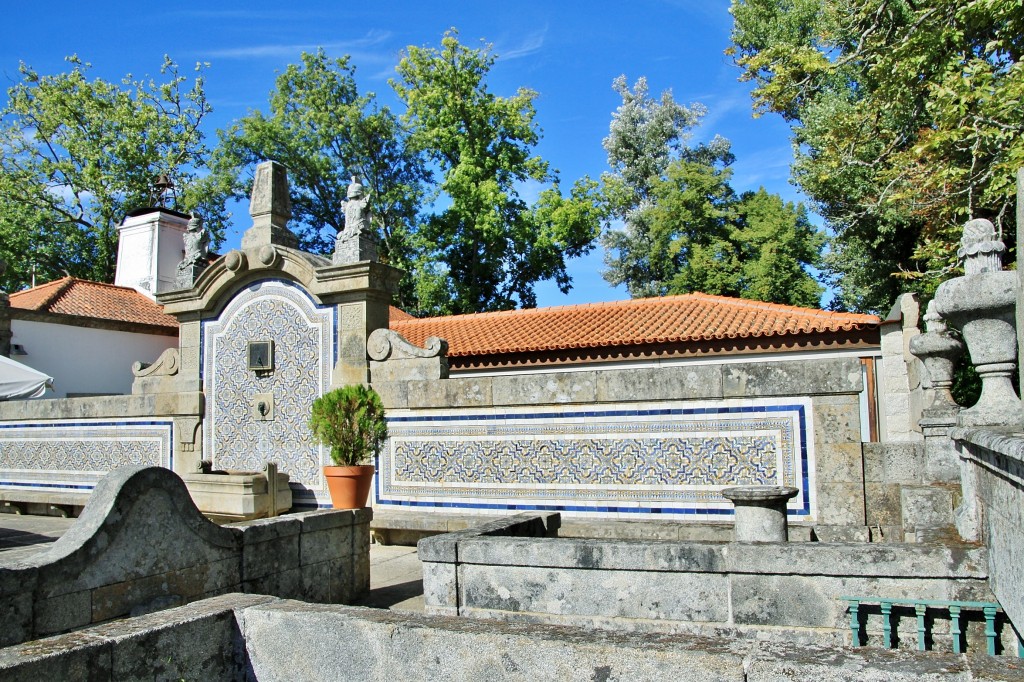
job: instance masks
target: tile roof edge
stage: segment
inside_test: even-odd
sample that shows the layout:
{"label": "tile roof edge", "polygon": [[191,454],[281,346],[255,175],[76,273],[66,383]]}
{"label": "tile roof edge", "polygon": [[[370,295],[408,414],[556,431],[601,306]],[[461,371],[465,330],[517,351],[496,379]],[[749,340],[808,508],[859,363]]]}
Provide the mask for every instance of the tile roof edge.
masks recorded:
{"label": "tile roof edge", "polygon": [[701,300],[723,304],[750,310],[759,310],[779,312],[788,312],[821,319],[844,319],[856,324],[880,324],[882,319],[872,314],[831,311],[731,297],[692,292],[688,294],[680,294],[658,297],[627,299],[616,301],[587,303],[496,311],[395,320],[392,322],[405,325],[436,323],[440,321],[459,322],[466,320],[493,319],[514,316],[554,313],[600,308],[637,307],[664,304],[682,300]]}

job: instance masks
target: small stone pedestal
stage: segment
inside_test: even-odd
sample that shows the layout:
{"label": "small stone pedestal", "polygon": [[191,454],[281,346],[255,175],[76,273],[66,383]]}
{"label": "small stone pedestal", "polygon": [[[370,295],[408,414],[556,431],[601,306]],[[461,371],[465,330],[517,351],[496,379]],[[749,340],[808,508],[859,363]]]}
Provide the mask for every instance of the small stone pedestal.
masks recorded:
{"label": "small stone pedestal", "polygon": [[798,488],[787,486],[746,486],[723,489],[721,494],[733,503],[735,508],[735,542],[786,542],[788,538],[788,529],[786,508],[787,502],[799,493]]}

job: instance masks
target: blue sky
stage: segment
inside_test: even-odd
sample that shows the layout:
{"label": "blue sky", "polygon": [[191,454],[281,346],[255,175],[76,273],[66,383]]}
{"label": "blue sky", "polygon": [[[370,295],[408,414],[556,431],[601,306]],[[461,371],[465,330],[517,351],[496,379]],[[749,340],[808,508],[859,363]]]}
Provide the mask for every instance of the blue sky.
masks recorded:
{"label": "blue sky", "polygon": [[[273,2],[220,3],[179,0],[172,3],[17,2],[4,8],[5,29],[0,45],[0,82],[3,92],[17,80],[20,60],[44,74],[65,71],[64,56],[75,54],[93,65],[93,76],[117,81],[129,72],[135,76],[157,75],[164,54],[170,55],[186,71],[197,62],[208,62],[206,92],[215,112],[206,122],[208,136],[253,109],[264,109],[276,75],[303,52],[322,46],[332,56],[351,54],[361,92],[375,91],[384,103],[396,104],[387,82],[406,45],[437,46],[444,31],[455,26],[464,45],[492,44],[499,59],[488,80],[493,92],[506,96],[522,86],[538,91],[536,120],[544,134],[537,151],[559,171],[564,189],[583,174],[596,178],[608,165],[601,143],[620,99],[611,89],[612,79],[623,73],[631,83],[646,75],[652,95],[670,88],[678,102],[705,104],[709,113],[693,137],[697,142],[719,134],[731,140],[735,156],[733,186],[738,192],[763,186],[791,201],[802,198],[788,182],[791,155],[787,127],[777,115],[753,119],[749,90],[724,50],[728,47],[731,24],[727,0],[635,0],[631,2],[557,0],[496,3],[466,1],[428,2]],[[569,262],[575,289],[565,296],[551,282],[539,285],[539,306],[628,299],[625,288],[613,289],[602,278],[603,252],[599,247],[590,255]],[[244,210],[237,211],[224,248],[236,247],[250,220]]]}

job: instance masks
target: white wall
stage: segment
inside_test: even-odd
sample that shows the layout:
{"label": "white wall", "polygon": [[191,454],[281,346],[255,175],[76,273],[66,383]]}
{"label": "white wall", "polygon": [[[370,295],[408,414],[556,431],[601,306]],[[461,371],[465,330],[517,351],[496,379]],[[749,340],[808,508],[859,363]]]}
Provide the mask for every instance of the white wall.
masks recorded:
{"label": "white wall", "polygon": [[152,362],[167,348],[177,347],[178,337],[124,332],[14,319],[12,323],[13,343],[24,347],[26,355],[12,355],[12,359],[54,377],[54,392],[47,392],[46,398],[66,397],[70,394],[130,394],[133,377],[131,366],[135,361]]}

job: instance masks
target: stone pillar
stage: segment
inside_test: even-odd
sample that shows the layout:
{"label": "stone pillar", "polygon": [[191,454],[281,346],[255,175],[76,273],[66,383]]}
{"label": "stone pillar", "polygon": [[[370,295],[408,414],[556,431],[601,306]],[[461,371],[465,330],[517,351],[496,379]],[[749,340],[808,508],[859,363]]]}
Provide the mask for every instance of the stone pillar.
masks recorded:
{"label": "stone pillar", "polygon": [[959,408],[953,399],[951,392],[956,361],[963,353],[963,343],[950,332],[944,322],[935,311],[935,301],[931,301],[924,319],[927,326],[927,332],[911,339],[910,350],[924,364],[923,382],[931,394],[931,403],[924,409],[919,424],[925,439],[925,468],[924,483],[951,483],[960,481],[959,458],[948,432],[956,425]]}
{"label": "stone pillar", "polygon": [[799,493],[798,488],[787,486],[743,486],[723,489],[722,495],[733,503],[735,508],[735,542],[784,542],[788,541],[787,502]]}
{"label": "stone pillar", "polygon": [[902,294],[897,299],[890,313],[881,326],[881,384],[879,394],[882,398],[880,414],[880,438],[883,442],[900,441],[921,441],[922,437],[918,429],[918,420],[921,416],[922,396],[918,363],[910,351],[910,341],[918,335],[919,305],[915,294]]}
{"label": "stone pillar", "polygon": [[11,319],[9,297],[7,293],[0,291],[0,356],[10,357],[11,353],[11,341],[13,334],[11,327]]}
{"label": "stone pillar", "polygon": [[[1017,282],[1015,319],[1018,341],[1018,371],[1024,370],[1024,343],[1021,343],[1021,335],[1024,331],[1024,281],[1021,280],[1024,276],[1024,249],[1017,247]],[[1024,168],[1020,168],[1017,173],[1016,220],[1016,245],[1024,244],[1024,203]]]}
{"label": "stone pillar", "polygon": [[298,238],[287,228],[287,222],[292,216],[287,171],[284,166],[274,161],[268,161],[258,165],[255,174],[250,203],[250,213],[254,224],[243,234],[241,246],[244,251],[271,244],[294,248],[298,248]]}

